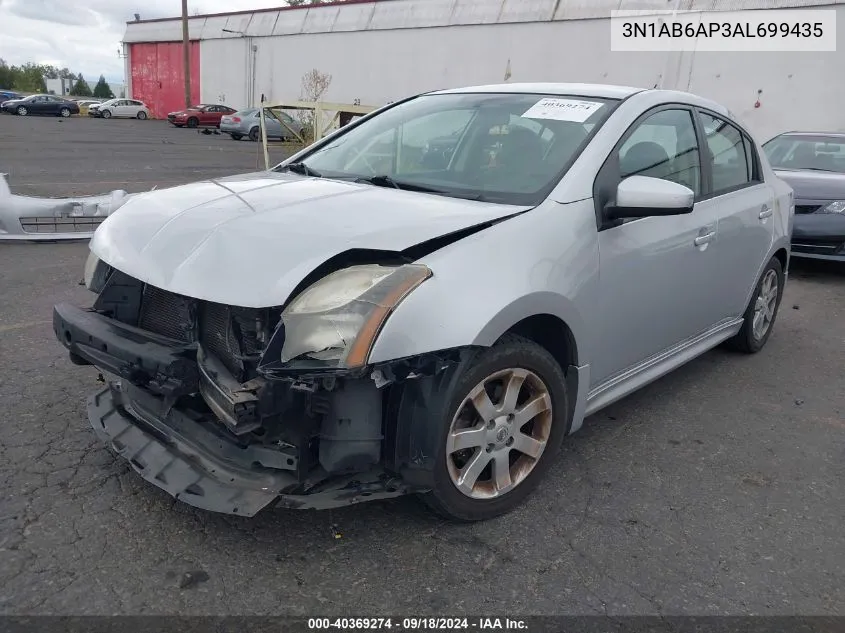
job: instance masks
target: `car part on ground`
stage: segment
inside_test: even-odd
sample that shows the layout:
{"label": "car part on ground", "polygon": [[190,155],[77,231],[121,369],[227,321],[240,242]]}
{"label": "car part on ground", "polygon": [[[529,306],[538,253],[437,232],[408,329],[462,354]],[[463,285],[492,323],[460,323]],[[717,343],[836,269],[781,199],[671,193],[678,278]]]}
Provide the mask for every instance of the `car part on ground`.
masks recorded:
{"label": "car part on ground", "polygon": [[764,150],[780,178],[795,190],[795,214],[791,250],[794,257],[845,262],[845,133],[813,133],[789,132],[773,138],[764,145]]}
{"label": "car part on ground", "polygon": [[116,190],[106,195],[65,198],[39,198],[12,194],[7,183],[6,174],[0,174],[0,241],[49,241],[90,239],[96,229],[108,215],[121,206],[131,195],[122,190]]}
{"label": "car part on ground", "polygon": [[783,290],[793,216],[792,191],[774,173],[753,139],[720,105],[686,93],[605,86],[512,84],[432,93],[393,103],[304,149],[272,170],[185,185],[127,201],[94,235],[83,279],[96,298],[90,308],[55,305],[53,330],[74,363],[99,367],[110,383],[88,403],[89,420],[95,431],[144,478],[191,506],[249,516],[270,505],[315,509],[418,492],[436,510],[454,520],[481,520],[509,511],[522,502],[552,465],[563,437],[581,427],[584,418],[724,342],[754,354],[770,337]]}

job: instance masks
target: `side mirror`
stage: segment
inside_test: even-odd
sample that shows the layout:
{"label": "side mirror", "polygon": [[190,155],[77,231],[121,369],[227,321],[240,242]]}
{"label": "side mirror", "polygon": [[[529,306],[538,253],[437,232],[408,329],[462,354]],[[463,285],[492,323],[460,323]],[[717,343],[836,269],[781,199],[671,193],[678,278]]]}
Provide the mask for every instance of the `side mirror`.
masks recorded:
{"label": "side mirror", "polygon": [[643,176],[629,176],[618,185],[615,204],[608,204],[605,208],[605,217],[610,220],[618,220],[630,218],[640,218],[656,216],[668,216],[688,214],[693,211],[695,194],[691,189],[683,185],[666,180]]}

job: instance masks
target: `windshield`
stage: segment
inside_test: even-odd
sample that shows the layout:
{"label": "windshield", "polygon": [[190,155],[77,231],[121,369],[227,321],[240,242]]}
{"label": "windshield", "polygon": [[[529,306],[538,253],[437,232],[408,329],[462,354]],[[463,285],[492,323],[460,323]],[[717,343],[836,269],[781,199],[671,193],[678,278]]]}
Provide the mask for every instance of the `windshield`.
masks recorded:
{"label": "windshield", "polygon": [[502,93],[498,94],[455,94],[425,95],[393,107],[371,118],[308,155],[296,165],[301,173],[328,178],[365,181],[378,185],[509,204],[536,205],[545,198],[586,144],[590,132],[605,121],[617,101],[607,99],[529,94]]}
{"label": "windshield", "polygon": [[831,171],[829,172],[845,173],[845,136],[817,135],[797,135],[791,134],[777,137],[763,145],[763,149],[772,167],[776,169]]}

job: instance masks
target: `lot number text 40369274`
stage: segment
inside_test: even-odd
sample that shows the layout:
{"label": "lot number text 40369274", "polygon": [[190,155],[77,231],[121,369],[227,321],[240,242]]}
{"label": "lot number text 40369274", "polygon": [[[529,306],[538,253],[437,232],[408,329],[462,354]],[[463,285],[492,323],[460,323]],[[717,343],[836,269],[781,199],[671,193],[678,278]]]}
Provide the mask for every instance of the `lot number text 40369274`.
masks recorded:
{"label": "lot number text 40369274", "polygon": [[527,625],[524,620],[498,617],[479,617],[475,618],[459,617],[413,617],[391,618],[367,618],[356,617],[352,618],[308,618],[308,631],[347,631],[370,630],[411,631],[424,632],[431,631],[502,630],[527,631]]}

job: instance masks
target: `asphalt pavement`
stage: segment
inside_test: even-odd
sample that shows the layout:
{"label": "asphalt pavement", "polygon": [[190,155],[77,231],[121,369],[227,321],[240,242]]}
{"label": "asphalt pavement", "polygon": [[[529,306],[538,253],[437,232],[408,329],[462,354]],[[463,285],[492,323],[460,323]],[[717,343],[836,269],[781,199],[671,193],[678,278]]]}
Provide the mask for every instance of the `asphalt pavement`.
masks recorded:
{"label": "asphalt pavement", "polygon": [[[512,514],[482,524],[454,525],[435,518],[413,498],[369,503],[333,511],[268,510],[251,519],[205,513],[183,505],[142,480],[95,438],[85,417],[85,398],[99,387],[96,370],[73,366],[51,331],[51,308],[59,300],[90,304],[91,294],[79,285],[86,244],[0,244],[0,611],[7,614],[433,614],[609,614],[614,615],[845,614],[845,371],[845,266],[794,264],[773,336],[763,352],[749,357],[717,349],[594,416],[566,443],[547,479],[527,503]],[[170,128],[160,122],[0,118],[0,171],[11,171],[14,191],[39,195],[101,192],[106,182],[134,191],[256,168],[258,144]]]}

